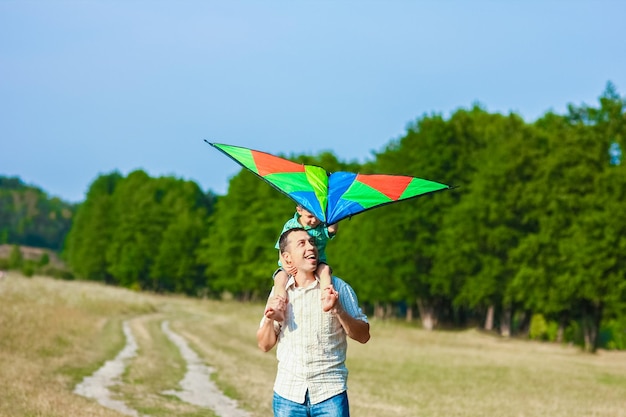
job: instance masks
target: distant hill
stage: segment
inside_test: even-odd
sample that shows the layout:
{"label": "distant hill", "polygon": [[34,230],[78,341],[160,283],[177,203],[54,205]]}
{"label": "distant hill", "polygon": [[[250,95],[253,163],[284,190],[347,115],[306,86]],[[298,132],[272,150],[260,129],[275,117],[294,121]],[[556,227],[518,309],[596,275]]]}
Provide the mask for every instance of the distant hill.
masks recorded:
{"label": "distant hill", "polygon": [[38,187],[25,184],[20,178],[0,176],[0,244],[14,244],[32,247],[45,248],[57,251],[62,249],[67,234],[70,229],[76,209],[76,205],[64,201],[56,197],[49,197],[47,193]]}
{"label": "distant hill", "polygon": [[[24,246],[20,246],[20,250],[24,261],[36,262],[40,262],[43,256],[48,255],[48,263],[52,266],[58,268],[63,268],[65,265],[56,252],[49,249],[32,247]],[[0,247],[0,259],[9,259],[14,246],[7,244],[2,244]]]}

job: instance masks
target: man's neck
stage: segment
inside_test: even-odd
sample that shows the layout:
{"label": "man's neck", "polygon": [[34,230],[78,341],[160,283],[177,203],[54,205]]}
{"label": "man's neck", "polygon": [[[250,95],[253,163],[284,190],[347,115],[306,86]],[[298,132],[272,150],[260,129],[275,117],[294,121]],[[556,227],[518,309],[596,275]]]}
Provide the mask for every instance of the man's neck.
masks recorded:
{"label": "man's neck", "polygon": [[294,278],[295,280],[295,286],[298,287],[305,287],[309,285],[314,281],[316,280],[315,274],[311,271],[312,272],[301,271],[299,270],[296,274]]}

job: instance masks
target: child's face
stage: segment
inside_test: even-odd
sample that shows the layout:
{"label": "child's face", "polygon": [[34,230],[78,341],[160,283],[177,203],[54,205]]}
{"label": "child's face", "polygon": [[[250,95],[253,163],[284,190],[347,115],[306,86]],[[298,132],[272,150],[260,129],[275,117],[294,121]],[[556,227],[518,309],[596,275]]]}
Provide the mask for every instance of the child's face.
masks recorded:
{"label": "child's face", "polygon": [[313,228],[320,224],[320,220],[311,213],[305,209],[301,207],[296,207],[297,212],[299,215],[299,221],[302,226]]}

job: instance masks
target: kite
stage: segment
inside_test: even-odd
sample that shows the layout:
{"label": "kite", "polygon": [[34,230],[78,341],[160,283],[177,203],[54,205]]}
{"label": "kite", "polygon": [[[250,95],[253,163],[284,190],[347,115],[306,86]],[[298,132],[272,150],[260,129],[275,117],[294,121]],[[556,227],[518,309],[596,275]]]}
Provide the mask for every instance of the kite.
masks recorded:
{"label": "kite", "polygon": [[242,147],[213,143],[204,141],[225,154],[239,164],[259,177],[303,207],[326,224],[334,224],[341,220],[374,208],[442,190],[451,189],[448,185],[414,177],[397,175],[362,174],[347,172],[336,172],[330,173],[318,166],[301,164],[267,153]]}

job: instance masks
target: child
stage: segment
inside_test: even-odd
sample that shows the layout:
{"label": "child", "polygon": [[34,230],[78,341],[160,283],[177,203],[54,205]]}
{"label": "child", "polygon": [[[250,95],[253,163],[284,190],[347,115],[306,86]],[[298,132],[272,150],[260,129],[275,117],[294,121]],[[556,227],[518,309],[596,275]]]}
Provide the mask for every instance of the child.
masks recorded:
{"label": "child", "polygon": [[[327,290],[331,284],[331,277],[332,271],[330,267],[326,262],[326,258],[325,249],[328,241],[334,237],[338,229],[338,224],[327,225],[321,221],[311,213],[300,205],[296,206],[296,213],[294,217],[286,222],[281,233],[293,228],[304,228],[315,240],[318,251],[318,264],[316,272],[320,280],[320,287],[322,290],[322,307],[325,312],[331,309],[331,303],[332,298],[326,297]],[[282,267],[274,274],[274,294],[284,300],[287,300],[286,286],[289,276],[295,274],[297,270],[294,266],[283,265],[281,257],[278,264]],[[275,310],[273,316],[276,321],[284,321],[284,312]],[[278,248],[278,242],[275,247]],[[269,307],[268,310],[274,310]]]}

